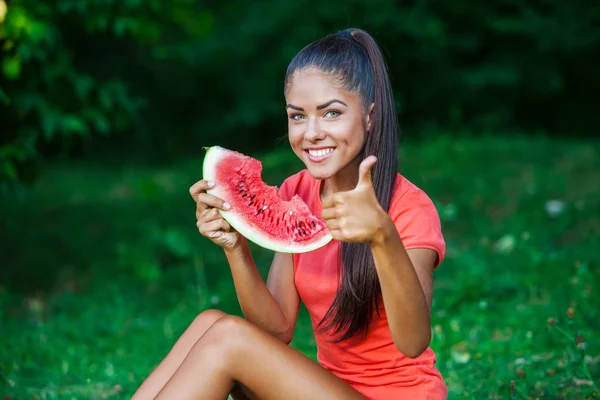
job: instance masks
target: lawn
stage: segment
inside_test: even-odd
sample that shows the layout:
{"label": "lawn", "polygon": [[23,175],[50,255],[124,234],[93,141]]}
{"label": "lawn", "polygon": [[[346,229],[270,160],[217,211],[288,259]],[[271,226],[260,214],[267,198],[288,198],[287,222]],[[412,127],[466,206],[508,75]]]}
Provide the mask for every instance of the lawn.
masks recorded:
{"label": "lawn", "polygon": [[[127,399],[197,314],[208,307],[240,314],[229,271],[222,251],[199,235],[188,187],[201,177],[201,149],[197,159],[161,166],[131,165],[125,160],[105,164],[75,163],[50,166],[33,188],[0,198],[0,255],[0,394],[5,399]],[[600,179],[600,143],[508,135],[473,139],[443,135],[424,143],[403,143],[399,171],[429,194],[438,207],[448,248],[446,260],[436,272],[433,312],[433,346],[452,398],[485,399],[565,398],[574,399],[600,397]],[[263,161],[263,179],[274,186],[302,167],[288,148],[254,155]],[[303,309],[292,345],[314,358],[315,347],[307,314]],[[266,276],[272,253],[252,245],[253,253],[262,275]]]}

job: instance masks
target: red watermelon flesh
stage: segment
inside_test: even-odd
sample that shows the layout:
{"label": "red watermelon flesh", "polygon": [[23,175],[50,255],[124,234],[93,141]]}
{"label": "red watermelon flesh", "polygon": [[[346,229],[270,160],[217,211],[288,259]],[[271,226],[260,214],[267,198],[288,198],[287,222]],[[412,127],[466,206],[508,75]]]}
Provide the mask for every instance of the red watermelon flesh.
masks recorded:
{"label": "red watermelon flesh", "polygon": [[209,147],[203,165],[204,179],[214,181],[216,186],[208,192],[230,203],[230,210],[220,212],[225,220],[242,235],[260,246],[274,251],[290,253],[301,253],[311,251],[326,245],[332,238],[324,221],[312,213],[304,201],[296,195],[289,201],[285,201],[279,197],[276,187],[265,184],[261,179],[262,165],[258,160],[240,153],[217,146]]}

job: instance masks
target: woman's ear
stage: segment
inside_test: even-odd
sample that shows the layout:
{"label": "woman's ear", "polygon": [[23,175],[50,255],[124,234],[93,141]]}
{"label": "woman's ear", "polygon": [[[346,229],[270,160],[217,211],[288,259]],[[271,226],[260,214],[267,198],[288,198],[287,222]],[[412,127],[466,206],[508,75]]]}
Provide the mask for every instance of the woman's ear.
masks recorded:
{"label": "woman's ear", "polygon": [[372,123],[373,111],[374,107],[374,103],[371,103],[371,104],[369,107],[366,117],[366,128],[367,132],[370,132],[371,127]]}

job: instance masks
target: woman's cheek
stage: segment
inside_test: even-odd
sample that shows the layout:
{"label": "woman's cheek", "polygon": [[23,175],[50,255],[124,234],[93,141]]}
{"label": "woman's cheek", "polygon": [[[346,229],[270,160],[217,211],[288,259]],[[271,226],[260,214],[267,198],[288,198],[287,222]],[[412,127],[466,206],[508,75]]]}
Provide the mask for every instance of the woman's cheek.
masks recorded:
{"label": "woman's cheek", "polygon": [[298,124],[290,123],[288,125],[288,134],[289,140],[292,145],[296,145],[301,143],[302,141],[302,128]]}

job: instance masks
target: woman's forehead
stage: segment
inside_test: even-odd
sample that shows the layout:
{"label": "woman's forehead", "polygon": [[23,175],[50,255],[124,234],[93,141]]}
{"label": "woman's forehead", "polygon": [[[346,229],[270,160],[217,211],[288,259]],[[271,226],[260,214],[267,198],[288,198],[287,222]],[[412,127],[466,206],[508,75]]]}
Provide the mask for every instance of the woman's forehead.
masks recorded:
{"label": "woman's forehead", "polygon": [[333,97],[342,97],[347,98],[356,97],[357,94],[346,90],[337,76],[315,69],[296,71],[291,78],[286,93],[287,100],[294,98],[319,101],[328,100]]}

